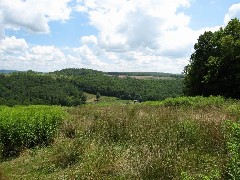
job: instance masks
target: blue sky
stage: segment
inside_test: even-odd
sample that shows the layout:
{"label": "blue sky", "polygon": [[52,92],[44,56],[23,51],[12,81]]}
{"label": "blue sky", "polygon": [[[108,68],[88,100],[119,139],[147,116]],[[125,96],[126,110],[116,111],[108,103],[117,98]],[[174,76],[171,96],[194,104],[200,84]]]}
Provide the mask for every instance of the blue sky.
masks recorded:
{"label": "blue sky", "polygon": [[193,45],[197,42],[197,38],[205,31],[213,31],[218,30],[221,26],[225,26],[230,19],[235,17],[240,18],[240,2],[235,0],[140,0],[120,0],[116,1],[112,0],[43,0],[39,1],[35,0],[0,0],[0,69],[32,70],[45,72],[74,67],[77,68],[90,68],[105,71],[151,71],[160,72],[181,73],[184,67],[188,64],[190,56],[193,51]]}

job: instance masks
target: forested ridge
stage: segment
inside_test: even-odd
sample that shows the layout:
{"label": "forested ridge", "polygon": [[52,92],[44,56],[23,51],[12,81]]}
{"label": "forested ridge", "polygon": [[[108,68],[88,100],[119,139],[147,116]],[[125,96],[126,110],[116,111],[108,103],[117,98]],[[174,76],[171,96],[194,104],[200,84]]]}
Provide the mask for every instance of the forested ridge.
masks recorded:
{"label": "forested ridge", "polygon": [[3,105],[10,105],[8,106],[19,105],[41,104],[50,105],[75,106],[82,104],[86,101],[82,91],[73,83],[66,78],[62,77],[54,77],[47,74],[43,74],[31,72],[16,72],[9,75],[0,74],[0,104]]}
{"label": "forested ridge", "polygon": [[112,96],[117,97],[121,99],[132,100],[134,99],[146,101],[147,100],[162,100],[168,97],[176,97],[182,95],[182,91],[183,85],[181,79],[167,80],[142,80],[129,77],[124,78],[112,77],[107,76],[105,73],[98,71],[86,69],[65,69],[60,71],[56,71],[52,74],[61,75],[63,76],[66,75],[70,76],[73,81],[85,92],[96,94],[98,91],[102,95],[108,96]]}
{"label": "forested ridge", "polygon": [[23,72],[14,72],[10,74],[0,74],[0,104],[5,105],[18,105],[41,104],[71,106],[79,105],[85,103],[86,97],[83,92],[94,94],[100,93],[102,95],[116,97],[120,99],[131,100],[136,99],[140,101],[153,100],[161,100],[170,97],[176,97],[182,95],[182,79],[160,80],[142,80],[128,77],[124,78],[112,77],[100,71],[88,69],[79,69],[72,68],[66,69],[49,73],[40,73],[31,71]]}

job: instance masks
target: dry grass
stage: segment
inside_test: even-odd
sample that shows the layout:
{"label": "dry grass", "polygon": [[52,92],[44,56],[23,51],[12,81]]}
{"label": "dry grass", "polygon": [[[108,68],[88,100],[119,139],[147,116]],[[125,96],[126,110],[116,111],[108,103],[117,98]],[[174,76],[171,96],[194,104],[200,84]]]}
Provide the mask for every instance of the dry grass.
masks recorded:
{"label": "dry grass", "polygon": [[0,168],[0,180],[8,180],[8,179],[1,170]]}

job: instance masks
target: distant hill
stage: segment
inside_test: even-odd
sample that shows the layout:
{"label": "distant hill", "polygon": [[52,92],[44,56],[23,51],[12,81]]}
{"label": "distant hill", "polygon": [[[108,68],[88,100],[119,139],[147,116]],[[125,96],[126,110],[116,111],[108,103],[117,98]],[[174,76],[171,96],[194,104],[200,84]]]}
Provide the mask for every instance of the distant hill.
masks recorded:
{"label": "distant hill", "polygon": [[17,70],[5,70],[1,69],[3,70],[0,69],[0,73],[7,74],[14,73],[12,72],[17,72]]}
{"label": "distant hill", "polygon": [[183,75],[181,74],[164,73],[162,72],[107,72],[108,75],[121,76],[146,76],[161,77],[170,77],[179,78],[183,78]]}
{"label": "distant hill", "polygon": [[[172,74],[165,74],[164,78],[148,78],[149,77],[157,77],[152,73],[142,73],[147,77],[140,78],[140,73],[130,73],[126,72],[114,73],[110,73],[89,69],[85,69],[69,68],[67,69],[63,69],[59,71],[51,72],[50,75],[56,75],[62,77],[67,77],[83,91],[91,94],[95,94],[100,93],[101,95],[115,97],[125,100],[138,100],[145,101],[158,100],[162,100],[169,97],[177,97],[182,95],[183,82],[182,78],[177,78],[178,76],[173,78],[170,75]],[[124,74],[126,76],[123,79]],[[172,78],[165,78],[166,77],[170,77]]]}
{"label": "distant hill", "polygon": [[183,95],[183,79],[174,77],[166,78],[165,77],[161,78],[155,76],[151,73],[142,74],[146,77],[140,76],[136,73],[130,74],[135,76],[126,75],[124,78],[117,75],[108,75],[103,72],[90,69],[82,69],[70,68],[48,73],[42,73],[29,70],[24,72],[18,71],[8,70],[0,71],[5,74],[0,74],[0,105],[22,105],[41,104],[69,106],[74,106],[82,104],[86,101],[86,97],[84,96],[83,92],[89,93],[95,95],[99,93],[102,96],[109,96],[124,100],[138,100],[139,102],[146,101],[162,100],[171,97],[177,97]]}

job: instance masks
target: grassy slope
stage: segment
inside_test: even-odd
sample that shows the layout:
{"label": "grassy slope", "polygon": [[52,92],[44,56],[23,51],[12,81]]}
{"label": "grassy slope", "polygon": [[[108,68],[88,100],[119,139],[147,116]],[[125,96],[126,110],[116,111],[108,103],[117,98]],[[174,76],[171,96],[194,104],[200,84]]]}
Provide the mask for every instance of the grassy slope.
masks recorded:
{"label": "grassy slope", "polygon": [[225,102],[222,98],[211,99],[209,100],[198,100],[196,104],[186,103],[186,98],[182,104],[175,100],[169,100],[164,103],[128,105],[115,105],[107,106],[89,105],[76,108],[66,108],[72,119],[66,119],[59,131],[58,137],[52,146],[41,148],[27,149],[17,158],[0,163],[0,172],[11,179],[208,179],[221,179],[226,177],[231,172],[235,162],[239,161],[238,154],[230,158],[228,152],[229,148],[227,144],[228,139],[226,127],[224,121],[228,119],[234,121],[239,118],[240,114],[239,102]]}

